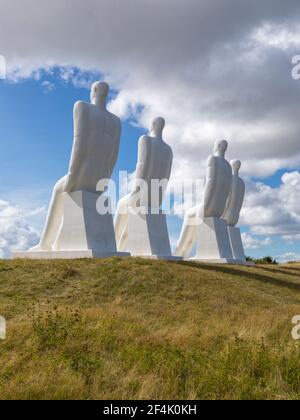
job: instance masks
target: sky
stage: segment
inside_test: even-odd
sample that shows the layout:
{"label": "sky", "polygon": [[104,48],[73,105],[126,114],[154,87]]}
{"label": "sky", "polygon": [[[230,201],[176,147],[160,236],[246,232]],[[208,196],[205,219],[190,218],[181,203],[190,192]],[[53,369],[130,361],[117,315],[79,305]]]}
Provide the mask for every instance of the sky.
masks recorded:
{"label": "sky", "polygon": [[[73,135],[72,108],[77,100],[89,100],[90,84],[96,80],[105,80],[111,85],[108,109],[122,118],[122,134],[119,158],[112,178],[117,179],[119,170],[135,171],[138,138],[147,131],[153,117],[162,116],[167,120],[163,139],[172,146],[174,154],[172,179],[204,178],[206,170],[206,162],[216,140],[227,139],[229,143],[227,159],[239,158],[242,162],[241,176],[246,180],[247,192],[240,220],[247,255],[256,257],[271,255],[281,261],[300,259],[300,81],[292,77],[293,57],[300,54],[300,1],[259,0],[242,2],[238,0],[87,0],[0,0],[0,55],[6,59],[7,79],[0,81],[0,257],[8,257],[11,249],[23,250],[38,242],[54,183],[67,172]],[[182,218],[173,216],[168,218],[171,241],[174,247],[180,233]]]}

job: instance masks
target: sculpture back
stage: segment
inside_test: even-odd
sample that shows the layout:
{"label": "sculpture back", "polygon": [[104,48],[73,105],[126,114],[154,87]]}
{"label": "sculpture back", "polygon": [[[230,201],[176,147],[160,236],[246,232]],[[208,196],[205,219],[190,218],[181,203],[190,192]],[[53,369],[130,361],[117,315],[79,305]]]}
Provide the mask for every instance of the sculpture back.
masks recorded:
{"label": "sculpture back", "polygon": [[234,175],[232,179],[232,186],[231,190],[225,210],[222,218],[227,222],[228,226],[236,226],[239,220],[240,214],[243,204],[245,193],[245,184],[243,180],[238,176]]}
{"label": "sculpture back", "polygon": [[[173,156],[172,149],[164,141],[154,138],[147,136],[142,139],[147,142],[147,149],[148,169],[146,174],[144,174],[143,179],[147,184],[148,190],[147,204],[154,208],[158,208],[162,205],[163,198],[170,176],[172,165],[173,160]],[[151,188],[151,184],[153,185],[153,180],[160,183],[161,187],[157,193],[158,194],[152,194]],[[163,184],[162,181],[166,181]]]}
{"label": "sculpture back", "polygon": [[120,140],[121,126],[120,120],[115,116],[105,110],[100,109],[94,105],[82,102],[76,102],[74,109],[74,141],[69,170],[68,190],[73,191],[82,190],[91,192],[95,192],[97,184],[101,179],[109,179],[114,169],[116,158],[118,154]]}
{"label": "sculpture back", "polygon": [[209,164],[207,178],[204,194],[204,217],[221,217],[224,211],[226,204],[231,188],[232,176],[232,172],[230,164],[223,158],[218,156],[211,156]]}

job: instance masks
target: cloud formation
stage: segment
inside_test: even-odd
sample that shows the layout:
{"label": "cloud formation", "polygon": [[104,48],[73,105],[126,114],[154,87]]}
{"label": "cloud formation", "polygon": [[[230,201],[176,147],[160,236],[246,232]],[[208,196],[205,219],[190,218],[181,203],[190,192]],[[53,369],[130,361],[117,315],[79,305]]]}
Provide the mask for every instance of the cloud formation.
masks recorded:
{"label": "cloud formation", "polygon": [[1,43],[0,52],[7,57],[8,71],[12,74],[17,71],[25,76],[40,68],[49,68],[54,65],[79,67],[83,70],[96,70],[102,72],[120,93],[110,107],[124,117],[134,115],[141,125],[148,127],[150,119],[158,114],[165,115],[167,122],[166,137],[174,149],[176,158],[176,170],[178,174],[187,176],[204,173],[204,160],[211,151],[213,141],[225,137],[231,141],[230,154],[244,160],[244,174],[267,176],[283,166],[293,168],[300,165],[299,137],[300,125],[298,110],[300,84],[291,78],[291,59],[300,47],[299,27],[297,23],[300,13],[300,6],[298,0],[292,0],[284,4],[278,0],[263,0],[254,4],[231,0],[205,0],[200,2],[196,0],[146,0],[139,2],[132,0],[88,0],[84,2],[80,0],[28,0],[21,6],[19,0],[1,0],[0,35]]}
{"label": "cloud formation", "polygon": [[245,225],[250,227],[250,233],[256,235],[263,235],[272,236],[276,235],[281,236],[288,242],[294,242],[300,239],[300,173],[297,171],[283,174],[281,181],[281,185],[277,188],[272,188],[261,183],[254,183],[250,182],[247,184],[248,190],[244,206],[241,213],[241,224]]}
{"label": "cloud formation", "polygon": [[36,209],[32,212],[26,213],[18,207],[13,206],[8,202],[0,200],[0,258],[8,258],[11,251],[16,251],[25,250],[38,243],[39,237],[39,232],[29,224],[28,219],[33,216],[45,211],[45,209]]}
{"label": "cloud formation", "polygon": [[49,93],[55,90],[55,86],[52,82],[48,81],[43,81],[42,84],[42,89],[44,93]]}
{"label": "cloud formation", "polygon": [[276,260],[281,263],[297,262],[300,261],[300,255],[293,252],[287,252],[289,253],[285,253],[276,257]]}
{"label": "cloud formation", "polygon": [[245,250],[253,250],[258,249],[265,246],[269,245],[272,243],[271,238],[269,238],[261,239],[253,236],[248,233],[244,232],[243,234],[242,232],[242,239]]}

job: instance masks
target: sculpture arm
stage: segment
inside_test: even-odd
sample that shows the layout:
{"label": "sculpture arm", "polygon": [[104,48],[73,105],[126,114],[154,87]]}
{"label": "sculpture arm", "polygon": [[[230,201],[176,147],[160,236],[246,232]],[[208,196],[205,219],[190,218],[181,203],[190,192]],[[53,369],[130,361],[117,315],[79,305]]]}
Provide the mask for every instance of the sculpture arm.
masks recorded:
{"label": "sculpture arm", "polygon": [[168,179],[169,180],[171,176],[173,161],[173,153],[171,147],[170,150],[170,158],[168,163],[168,167],[166,179]]}
{"label": "sculpture arm", "polygon": [[232,205],[231,201],[232,203],[233,190],[233,186],[231,186],[231,189],[229,194],[227,200],[226,204],[225,209],[222,216],[221,217],[222,219],[226,221],[227,215],[228,217],[228,213],[230,210]]}
{"label": "sculpture arm", "polygon": [[121,128],[121,124],[119,120],[118,121],[118,128],[117,128],[115,137],[114,142],[114,149],[112,155],[110,165],[111,171],[112,173],[114,169],[118,158],[119,152],[120,142]]}
{"label": "sculpture arm", "polygon": [[83,132],[83,127],[86,116],[85,115],[85,104],[82,102],[77,102],[74,106],[73,118],[74,120],[74,137],[71,155],[68,174],[65,184],[64,189],[65,192],[72,192],[72,187],[73,179],[79,171],[81,166],[81,160],[85,153],[84,141]]}
{"label": "sculpture arm", "polygon": [[241,179],[240,178],[241,184],[241,207],[242,207],[244,202],[246,191],[246,187],[245,182]]}
{"label": "sculpture arm", "polygon": [[244,181],[240,178],[239,179],[239,203],[238,207],[237,218],[235,221],[235,225],[237,225],[239,221],[240,217],[240,215],[243,205],[245,196],[246,188]]}
{"label": "sculpture arm", "polygon": [[207,171],[205,187],[204,192],[204,197],[203,201],[204,207],[204,214],[207,207],[208,208],[209,208],[214,188],[215,170],[216,170],[215,165],[215,161],[214,156],[211,156],[208,160],[208,164]]}
{"label": "sculpture arm", "polygon": [[146,158],[149,156],[150,146],[150,142],[147,136],[142,136],[139,141],[138,150],[138,162],[136,167],[134,188],[132,194],[134,194],[139,191],[139,186],[138,188],[139,183],[136,181],[143,180],[147,180],[149,171],[150,163],[148,159]]}

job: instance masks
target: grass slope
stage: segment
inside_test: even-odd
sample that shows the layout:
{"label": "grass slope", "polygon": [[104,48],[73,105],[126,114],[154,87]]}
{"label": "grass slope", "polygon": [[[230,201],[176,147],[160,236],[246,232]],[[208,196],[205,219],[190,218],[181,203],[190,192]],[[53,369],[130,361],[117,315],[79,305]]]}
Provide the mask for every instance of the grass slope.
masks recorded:
{"label": "grass slope", "polygon": [[51,261],[0,261],[0,312],[8,321],[8,338],[0,343],[0,399],[178,399],[300,398],[300,361],[299,344],[291,339],[292,317],[300,313],[300,265],[243,267],[199,265],[191,263],[163,262],[139,259],[109,259],[105,260]]}

